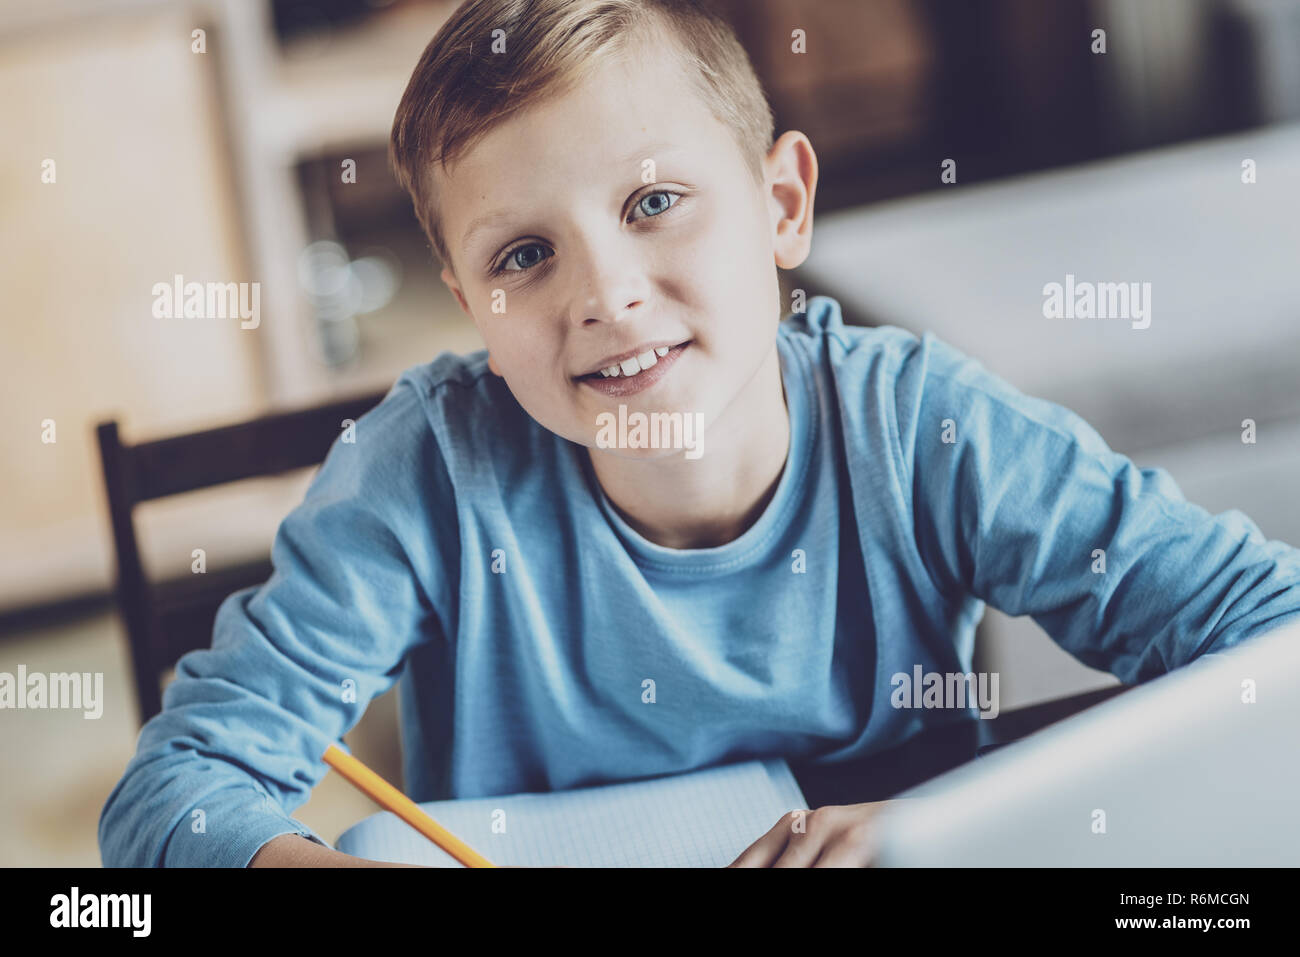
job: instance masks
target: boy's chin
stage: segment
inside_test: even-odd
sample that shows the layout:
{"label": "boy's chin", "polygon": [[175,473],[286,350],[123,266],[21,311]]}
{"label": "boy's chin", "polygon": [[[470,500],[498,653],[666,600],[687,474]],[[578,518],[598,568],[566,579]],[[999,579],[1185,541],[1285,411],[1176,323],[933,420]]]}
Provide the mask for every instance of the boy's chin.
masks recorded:
{"label": "boy's chin", "polygon": [[626,462],[667,462],[701,458],[705,446],[707,417],[703,411],[672,411],[660,409],[643,410],[621,403],[616,410],[603,410],[595,414],[595,422],[587,421],[580,442],[589,448],[593,457],[604,456],[606,461],[620,460]]}

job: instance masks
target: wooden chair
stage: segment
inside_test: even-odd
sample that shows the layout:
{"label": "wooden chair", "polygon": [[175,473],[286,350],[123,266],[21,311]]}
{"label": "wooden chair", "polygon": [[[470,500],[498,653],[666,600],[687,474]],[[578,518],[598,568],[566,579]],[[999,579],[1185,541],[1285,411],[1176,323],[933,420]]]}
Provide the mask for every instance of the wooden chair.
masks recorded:
{"label": "wooden chair", "polygon": [[254,564],[223,568],[159,583],[147,582],[141,563],[133,523],[133,509],[139,503],[244,479],[289,471],[321,463],[334,440],[341,434],[343,419],[358,419],[384,398],[384,392],[334,402],[310,409],[269,415],[238,424],[130,445],[120,442],[117,421],[102,422],[97,431],[116,554],[116,597],[127,632],[142,725],[161,710],[161,677],[185,652],[210,645],[216,611],[223,600],[238,589],[267,581],[273,569],[268,558]]}

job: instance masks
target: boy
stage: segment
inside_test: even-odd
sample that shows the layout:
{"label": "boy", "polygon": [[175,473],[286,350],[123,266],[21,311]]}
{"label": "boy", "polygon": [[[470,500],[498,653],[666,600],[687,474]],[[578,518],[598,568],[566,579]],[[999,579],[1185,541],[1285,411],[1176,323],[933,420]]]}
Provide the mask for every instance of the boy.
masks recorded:
{"label": "boy", "polygon": [[[789,131],[772,143],[772,116],[747,59],[726,25],[686,0],[469,1],[453,15],[418,63],[394,122],[391,157],[443,267],[442,277],[484,336],[486,353],[442,357],[406,371],[381,405],[357,423],[355,443],[335,443],[303,502],[280,526],[268,583],[230,596],[217,615],[212,649],[188,654],[100,819],[106,865],[366,864],[335,851],[291,816],[326,770],[319,758],[401,674],[406,791],[417,801],[572,788],[769,755],[837,761],[896,744],[951,714],[892,706],[891,674],[970,672],[974,629],[986,602],[1014,615],[1031,614],[1073,655],[1128,682],[1142,681],[1300,616],[1300,553],[1264,538],[1238,512],[1215,517],[1185,502],[1165,472],[1137,470],[1068,410],[1025,397],[931,337],[843,326],[835,302],[819,296],[783,323],[776,268],[796,268],[809,252],[818,161],[805,135]],[[872,804],[820,810],[804,834],[779,821],[736,862],[745,866],[865,864]],[[638,414],[678,417],[655,437],[622,428]],[[1106,573],[1093,573],[1093,549],[1106,550]]]}

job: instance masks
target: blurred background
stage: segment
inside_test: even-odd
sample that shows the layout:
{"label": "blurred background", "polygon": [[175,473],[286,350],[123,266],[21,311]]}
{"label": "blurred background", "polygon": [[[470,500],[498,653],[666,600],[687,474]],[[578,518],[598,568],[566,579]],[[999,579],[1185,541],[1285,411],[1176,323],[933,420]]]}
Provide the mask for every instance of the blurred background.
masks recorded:
{"label": "blurred background", "polygon": [[[5,297],[3,399],[11,426],[0,439],[0,670],[104,672],[104,717],[89,722],[78,712],[0,711],[0,865],[98,865],[97,814],[132,753],[142,716],[135,672],[150,641],[157,667],[173,640],[150,622],[163,605],[149,588],[193,580],[193,549],[206,553],[205,588],[264,576],[274,530],[311,481],[312,465],[146,502],[110,512],[111,463],[97,442],[96,426],[114,420],[127,446],[385,392],[403,368],[482,343],[439,279],[408,200],[387,170],[386,142],[397,101],[422,50],[455,3],[412,0],[94,0],[0,5],[0,269]],[[1138,463],[1167,467],[1188,497],[1215,512],[1240,507],[1271,537],[1299,544],[1300,355],[1300,0],[722,0],[768,91],[781,130],[799,128],[812,139],[821,163],[813,257],[782,285],[838,298],[849,321],[933,331],[1027,392],[1070,405]],[[980,633],[976,667],[1002,673],[1002,710],[1114,682],[1056,648],[1033,623],[990,613]],[[1070,275],[1092,282],[1152,282],[1152,325],[1043,319],[1042,286]],[[188,281],[261,282],[261,325],[154,318],[152,286],[181,274]],[[394,691],[374,704],[347,740],[357,755],[391,780],[401,781]],[[331,838],[375,808],[331,772],[297,816]],[[122,545],[133,537],[143,581],[115,592]],[[209,639],[199,601],[191,611],[189,645]],[[807,53],[792,53],[792,30],[806,31]],[[1242,442],[1243,419],[1255,422],[1257,442]]]}

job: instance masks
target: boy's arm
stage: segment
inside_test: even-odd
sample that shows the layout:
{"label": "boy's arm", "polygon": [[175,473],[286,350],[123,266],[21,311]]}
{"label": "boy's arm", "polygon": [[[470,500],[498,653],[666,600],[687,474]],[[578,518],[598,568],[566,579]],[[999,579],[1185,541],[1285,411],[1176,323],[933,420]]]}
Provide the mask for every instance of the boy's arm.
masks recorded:
{"label": "boy's arm", "polygon": [[937,585],[950,594],[962,589],[1011,615],[1030,615],[1064,648],[1088,666],[1109,670],[1127,684],[1144,681],[1300,616],[1300,550],[1264,538],[1249,518],[1235,510],[1216,516],[1185,500],[1170,476],[1161,469],[1141,469],[1111,449],[1080,417],[1059,406],[1024,396],[968,358],[928,336],[902,357],[896,391],[903,460],[909,468],[917,548]]}
{"label": "boy's arm", "polygon": [[140,733],[136,753],[103,807],[98,828],[105,866],[246,866],[264,844],[279,835],[296,834],[328,845],[291,815],[327,770],[320,755],[358,721],[370,700],[393,686],[409,648],[439,633],[437,610],[448,608],[459,545],[449,478],[413,389],[401,387],[356,424],[356,443],[335,442],[302,502],[280,525],[272,550],[274,573],[265,585],[236,592],[223,602],[216,617],[212,647],[182,656],[164,696],[164,708]]}

